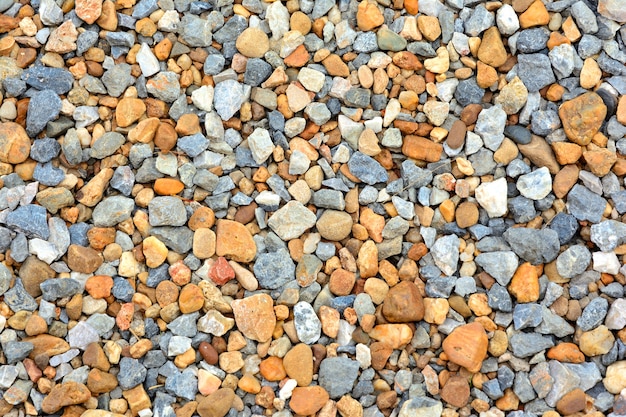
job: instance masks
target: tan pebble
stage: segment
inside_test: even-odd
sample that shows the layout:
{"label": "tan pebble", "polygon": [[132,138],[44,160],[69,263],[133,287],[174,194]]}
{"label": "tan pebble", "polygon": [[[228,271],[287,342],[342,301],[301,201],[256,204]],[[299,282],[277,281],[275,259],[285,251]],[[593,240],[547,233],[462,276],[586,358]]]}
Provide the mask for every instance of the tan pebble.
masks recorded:
{"label": "tan pebble", "polygon": [[269,39],[266,33],[259,28],[249,27],[240,34],[236,41],[236,47],[239,52],[245,56],[251,58],[261,58],[268,51],[270,46]]}

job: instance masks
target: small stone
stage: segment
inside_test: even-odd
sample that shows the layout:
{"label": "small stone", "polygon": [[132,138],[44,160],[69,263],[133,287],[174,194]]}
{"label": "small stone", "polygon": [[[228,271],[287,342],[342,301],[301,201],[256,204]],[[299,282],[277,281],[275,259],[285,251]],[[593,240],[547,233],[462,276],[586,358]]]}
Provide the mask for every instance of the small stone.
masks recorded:
{"label": "small stone", "polygon": [[603,385],[609,392],[613,394],[617,394],[621,392],[626,386],[626,361],[618,361],[609,365],[606,370],[606,375],[603,381]]}
{"label": "small stone", "polygon": [[236,80],[227,80],[216,84],[214,91],[214,107],[216,111],[223,120],[228,120],[240,109],[242,104],[243,88]]}
{"label": "small stone", "polygon": [[75,10],[77,16],[82,20],[89,24],[93,24],[102,14],[102,0],[77,0]]}
{"label": "small stone", "polygon": [[459,376],[452,376],[445,384],[440,392],[441,398],[446,402],[456,407],[464,407],[468,402],[470,394],[470,388],[466,378]]}
{"label": "small stone", "polygon": [[258,256],[253,268],[259,284],[262,288],[277,289],[295,277],[295,265],[288,253],[285,249],[279,249],[277,252],[265,253]]}
{"label": "small stone", "polygon": [[274,146],[267,130],[259,128],[256,128],[248,138],[248,144],[252,153],[253,157],[257,163],[261,164],[267,160],[272,153]]}
{"label": "small stone", "polygon": [[293,347],[283,358],[283,365],[289,378],[295,379],[300,387],[306,387],[310,385],[313,377],[313,356],[311,348],[306,343],[300,343]]}
{"label": "small stone", "polygon": [[229,388],[221,388],[205,397],[198,403],[197,413],[202,417],[223,417],[228,413],[235,398],[235,392]]}

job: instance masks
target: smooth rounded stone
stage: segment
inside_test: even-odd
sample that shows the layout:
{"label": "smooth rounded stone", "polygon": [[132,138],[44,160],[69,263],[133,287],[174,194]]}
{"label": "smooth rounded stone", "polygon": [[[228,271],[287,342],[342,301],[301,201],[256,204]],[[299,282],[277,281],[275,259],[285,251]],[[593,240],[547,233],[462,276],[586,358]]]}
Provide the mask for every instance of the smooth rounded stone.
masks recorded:
{"label": "smooth rounded stone", "polygon": [[518,60],[518,75],[530,93],[536,92],[549,85],[557,81],[552,70],[550,59],[545,55],[538,53],[536,54],[520,54],[517,56]]}
{"label": "smooth rounded stone", "polygon": [[585,271],[591,262],[591,253],[586,246],[580,245],[573,245],[568,248],[557,257],[556,266],[559,275],[564,278],[569,279],[581,274]]}
{"label": "smooth rounded stone", "polygon": [[613,394],[617,394],[621,392],[626,386],[626,361],[618,361],[611,364],[607,367],[605,377],[602,382],[604,386],[609,392]]}
{"label": "smooth rounded stone", "polygon": [[550,229],[544,229],[540,230],[520,227],[518,228],[509,228],[503,235],[509,245],[518,256],[534,265],[551,262],[558,256],[560,247],[557,233]]}
{"label": "smooth rounded stone", "polygon": [[339,241],[344,239],[351,233],[353,221],[351,216],[345,212],[333,210],[325,210],[323,214],[318,218],[316,225],[318,232],[325,239],[333,241]]}
{"label": "smooth rounded stone", "polygon": [[253,269],[261,288],[271,289],[275,289],[279,288],[294,278],[295,270],[295,265],[286,249],[280,249],[276,252],[259,254],[253,268]]}
{"label": "smooth rounded stone", "polygon": [[475,195],[477,201],[487,212],[491,218],[503,216],[507,211],[507,183],[505,178],[500,178],[500,179],[487,183],[483,183],[478,187],[476,188]]}
{"label": "smooth rounded stone", "polygon": [[407,43],[406,39],[402,38],[401,36],[387,28],[383,27],[377,31],[377,40],[378,46],[381,50],[386,51],[392,51],[396,52],[401,51],[406,48]]}
{"label": "smooth rounded stone", "polygon": [[236,396],[235,392],[230,388],[221,388],[201,399],[197,408],[197,413],[202,417],[224,417],[229,411]]}
{"label": "smooth rounded stone", "polygon": [[517,188],[524,197],[533,200],[540,200],[547,196],[552,190],[552,178],[547,167],[542,167],[528,174],[522,175],[518,178],[516,185]]}
{"label": "smooth rounded stone", "polygon": [[133,199],[121,196],[114,196],[103,199],[94,209],[92,215],[94,226],[99,227],[111,227],[130,218],[132,212],[135,207],[135,204]]}
{"label": "smooth rounded stone", "polygon": [[436,266],[447,276],[452,276],[457,270],[457,266],[459,258],[459,250],[460,242],[458,237],[454,235],[447,235],[438,239],[431,248],[430,252],[434,260]]}
{"label": "smooth rounded stone", "polygon": [[33,95],[30,100],[28,108],[28,112],[26,120],[26,132],[31,136],[35,136],[43,130],[48,122],[57,118],[61,110],[62,105],[61,100],[55,91],[48,88]]}
{"label": "smooth rounded stone", "polygon": [[358,376],[359,366],[358,362],[345,357],[330,357],[325,359],[321,362],[318,374],[318,384],[327,391],[331,399],[336,399],[352,391],[355,382]]}
{"label": "smooth rounded stone", "polygon": [[577,320],[576,323],[582,331],[590,331],[603,323],[608,311],[608,302],[605,298],[597,297],[590,302],[584,309],[581,315]]}
{"label": "smooth rounded stone", "polygon": [[308,345],[314,344],[319,338],[321,334],[322,325],[311,305],[307,302],[301,301],[296,304],[293,309],[294,313],[294,324],[297,336],[300,341]]}
{"label": "smooth rounded stone", "polygon": [[240,34],[236,41],[236,46],[240,53],[249,58],[261,58],[269,49],[269,38],[260,28],[249,27]]}

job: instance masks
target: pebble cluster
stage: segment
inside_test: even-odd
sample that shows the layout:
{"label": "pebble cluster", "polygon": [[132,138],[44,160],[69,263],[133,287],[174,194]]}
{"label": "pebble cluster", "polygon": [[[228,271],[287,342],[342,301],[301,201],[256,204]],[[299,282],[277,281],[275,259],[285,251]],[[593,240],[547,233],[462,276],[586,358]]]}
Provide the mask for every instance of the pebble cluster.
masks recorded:
{"label": "pebble cluster", "polygon": [[626,217],[626,3],[622,0],[286,0],[0,0],[0,415],[84,417],[292,417],[447,417],[626,416]]}

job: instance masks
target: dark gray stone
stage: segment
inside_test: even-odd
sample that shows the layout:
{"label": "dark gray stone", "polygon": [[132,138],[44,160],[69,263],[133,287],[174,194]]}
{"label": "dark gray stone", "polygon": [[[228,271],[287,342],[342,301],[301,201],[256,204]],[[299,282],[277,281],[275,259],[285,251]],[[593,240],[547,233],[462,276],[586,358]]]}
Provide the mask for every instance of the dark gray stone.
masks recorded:
{"label": "dark gray stone", "polygon": [[28,107],[28,111],[26,121],[26,132],[33,137],[39,134],[46,126],[48,122],[57,118],[60,112],[62,104],[61,100],[55,91],[47,89],[34,94],[31,98]]}
{"label": "dark gray stone", "polygon": [[47,301],[55,301],[60,298],[70,297],[82,291],[82,285],[77,280],[69,278],[53,278],[46,280],[40,284],[41,291],[43,296],[43,299]]}
{"label": "dark gray stone", "polygon": [[557,232],[550,229],[544,229],[540,230],[520,227],[521,228],[509,228],[503,235],[506,240],[513,250],[518,256],[534,265],[551,262],[558,256],[560,247],[558,236]]}
{"label": "dark gray stone", "polygon": [[580,221],[588,220],[592,223],[599,223],[606,206],[606,201],[600,196],[594,193],[587,188],[577,183],[568,194],[567,199],[567,205],[570,213]]}
{"label": "dark gray stone", "polygon": [[70,91],[73,85],[74,78],[70,72],[64,69],[40,66],[34,66],[22,72],[21,79],[26,82],[26,84],[39,90],[51,90],[58,95],[65,94]]}

